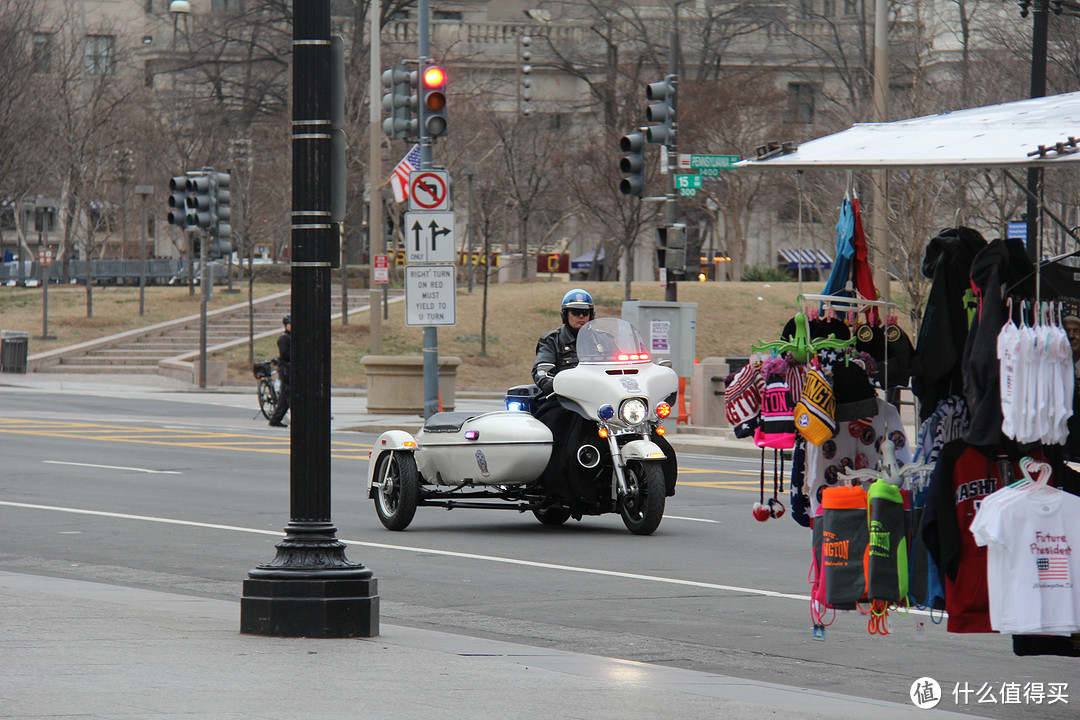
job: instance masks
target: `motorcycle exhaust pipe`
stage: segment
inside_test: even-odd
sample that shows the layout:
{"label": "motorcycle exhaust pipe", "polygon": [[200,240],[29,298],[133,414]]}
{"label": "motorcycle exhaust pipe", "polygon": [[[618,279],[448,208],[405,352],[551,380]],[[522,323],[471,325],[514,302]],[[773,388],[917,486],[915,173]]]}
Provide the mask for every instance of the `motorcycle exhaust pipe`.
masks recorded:
{"label": "motorcycle exhaust pipe", "polygon": [[590,469],[595,467],[599,464],[600,458],[600,454],[597,448],[589,444],[585,444],[580,447],[577,452],[577,460],[582,467]]}

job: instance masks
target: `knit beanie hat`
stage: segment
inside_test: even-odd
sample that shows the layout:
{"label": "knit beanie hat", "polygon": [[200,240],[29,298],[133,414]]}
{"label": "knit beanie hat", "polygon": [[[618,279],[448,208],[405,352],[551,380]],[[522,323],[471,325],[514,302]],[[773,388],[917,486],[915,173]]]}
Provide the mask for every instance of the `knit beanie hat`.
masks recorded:
{"label": "knit beanie hat", "polygon": [[794,407],[787,379],[788,362],[782,358],[772,358],[762,363],[762,372],[766,378],[761,401],[761,424],[754,432],[754,443],[761,448],[790,449],[794,446],[795,436]]}
{"label": "knit beanie hat", "polygon": [[839,423],[877,415],[878,409],[875,392],[864,369],[854,362],[846,362],[842,360],[833,365],[833,385],[836,405],[835,420]]}
{"label": "knit beanie hat", "polygon": [[796,404],[794,410],[795,424],[798,431],[806,440],[815,446],[819,446],[837,433],[837,423],[835,417],[835,397],[831,386],[820,370],[812,367],[808,372],[800,399]]}
{"label": "knit beanie hat", "polygon": [[760,373],[760,363],[750,363],[730,377],[725,387],[725,415],[737,438],[745,438],[751,436],[758,425],[762,391],[765,384]]}

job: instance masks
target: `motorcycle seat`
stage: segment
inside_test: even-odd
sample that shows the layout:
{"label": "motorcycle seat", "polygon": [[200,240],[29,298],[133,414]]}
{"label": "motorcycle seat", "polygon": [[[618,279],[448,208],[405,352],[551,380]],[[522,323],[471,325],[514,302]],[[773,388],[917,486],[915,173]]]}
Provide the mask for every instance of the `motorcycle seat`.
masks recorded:
{"label": "motorcycle seat", "polygon": [[477,416],[479,413],[471,412],[437,412],[429,417],[424,424],[423,428],[426,432],[439,433],[448,433],[459,432],[463,424],[468,420]]}

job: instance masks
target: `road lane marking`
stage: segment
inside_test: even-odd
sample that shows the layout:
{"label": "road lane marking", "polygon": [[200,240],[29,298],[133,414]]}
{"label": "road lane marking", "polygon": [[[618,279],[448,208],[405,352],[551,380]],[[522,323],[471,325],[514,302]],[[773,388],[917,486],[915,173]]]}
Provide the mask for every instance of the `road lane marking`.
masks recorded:
{"label": "road lane marking", "polygon": [[173,474],[177,475],[184,474],[180,471],[168,470],[157,470],[145,468],[115,466],[101,465],[85,463],[70,462],[50,460],[44,460],[43,463],[82,467],[105,469],[120,470],[156,474]]}
{"label": "road lane marking", "polygon": [[664,519],[669,519],[689,521],[699,522],[720,524],[722,521],[710,519],[689,517],[664,514]]}
{"label": "road lane marking", "polygon": [[[409,552],[419,554],[454,558],[602,576],[710,590],[730,592],[793,600],[806,603],[811,599],[808,595],[804,595],[698,581],[584,567],[428,548],[404,546],[366,541],[339,539],[343,544],[382,550]],[[221,524],[73,508],[4,501],[0,501],[0,505],[14,508],[60,512],[91,516],[165,524],[279,537],[283,537],[281,531],[266,530]],[[930,615],[930,611],[923,611],[912,608],[905,611],[911,614]]]}

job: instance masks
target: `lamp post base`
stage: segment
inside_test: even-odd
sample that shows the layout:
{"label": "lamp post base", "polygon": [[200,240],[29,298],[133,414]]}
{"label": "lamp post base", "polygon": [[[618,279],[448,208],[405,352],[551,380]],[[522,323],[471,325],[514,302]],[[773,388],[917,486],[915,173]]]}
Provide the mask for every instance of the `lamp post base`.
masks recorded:
{"label": "lamp post base", "polygon": [[290,524],[273,560],[250,571],[248,579],[244,581],[241,603],[241,633],[281,637],[343,638],[348,637],[373,637],[379,634],[379,600],[376,581],[372,572],[359,563],[352,563],[345,558],[344,545],[334,537],[335,528],[321,524],[313,526],[302,524]]}

